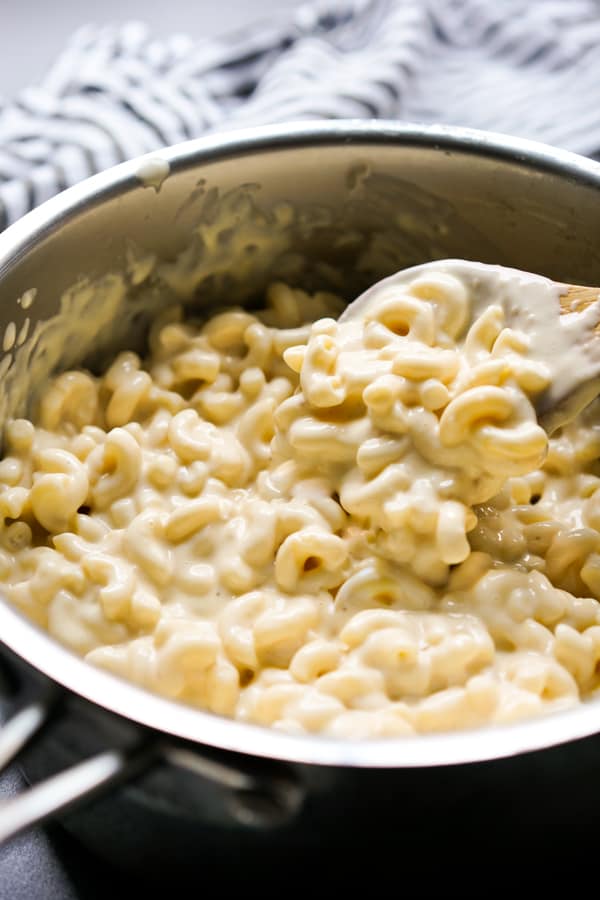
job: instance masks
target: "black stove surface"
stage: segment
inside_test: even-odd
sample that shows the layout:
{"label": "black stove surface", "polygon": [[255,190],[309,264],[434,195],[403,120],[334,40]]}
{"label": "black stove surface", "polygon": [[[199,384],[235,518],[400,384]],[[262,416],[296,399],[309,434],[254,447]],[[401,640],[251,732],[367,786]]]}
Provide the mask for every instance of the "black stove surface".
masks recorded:
{"label": "black stove surface", "polygon": [[[448,823],[449,844],[446,848],[424,842],[418,853],[406,852],[410,823],[399,820],[397,847],[383,846],[376,824],[376,808],[371,823],[365,823],[356,847],[332,850],[325,844],[318,860],[309,859],[300,851],[295,855],[258,861],[256,865],[240,864],[233,849],[229,863],[212,865],[199,846],[195,876],[182,881],[172,872],[166,872],[164,881],[144,882],[142,878],[121,871],[91,853],[57,824],[31,829],[0,848],[0,900],[101,900],[171,898],[203,897],[217,888],[222,897],[253,897],[258,890],[268,896],[275,891],[284,900],[286,895],[305,895],[305,900],[321,895],[326,886],[335,890],[335,895],[365,893],[370,897],[417,891],[424,897],[442,892],[449,897],[458,889],[462,897],[482,897],[495,887],[534,885],[538,891],[545,884],[556,887],[567,876],[570,881],[576,871],[585,871],[586,862],[595,866],[600,808],[600,786],[583,784],[580,789],[598,791],[599,798],[597,823],[586,822],[576,829],[563,827],[554,821],[524,840],[511,841],[509,834],[501,841],[483,842],[477,849],[460,840],[461,822]],[[0,776],[0,803],[27,787],[16,766]],[[486,810],[481,808],[482,834],[486,831]]]}

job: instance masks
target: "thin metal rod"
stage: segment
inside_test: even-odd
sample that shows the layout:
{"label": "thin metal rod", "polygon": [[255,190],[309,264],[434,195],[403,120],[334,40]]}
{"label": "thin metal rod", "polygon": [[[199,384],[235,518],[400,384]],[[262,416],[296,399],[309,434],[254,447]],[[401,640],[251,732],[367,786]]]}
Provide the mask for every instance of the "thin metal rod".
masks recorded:
{"label": "thin metal rod", "polygon": [[48,715],[50,706],[39,701],[37,701],[25,707],[14,715],[0,727],[0,772],[12,761],[44,723]]}
{"label": "thin metal rod", "polygon": [[246,773],[234,764],[225,763],[207,757],[199,753],[178,746],[167,745],[162,748],[162,757],[171,764],[199,775],[215,783],[220,784],[232,790],[250,790],[256,788],[258,782],[256,776]]}
{"label": "thin metal rod", "polygon": [[26,790],[21,794],[0,805],[0,844],[31,826],[42,822],[52,815],[64,810],[72,804],[85,798],[124,774],[129,765],[129,761],[123,752],[111,750],[103,752],[60,773]]}
{"label": "thin metal rod", "polygon": [[268,772],[252,771],[236,762],[220,760],[204,756],[201,752],[178,746],[162,746],[161,756],[170,764],[190,771],[223,786],[232,792],[229,803],[230,811],[237,820],[253,827],[272,826],[288,821],[296,815],[304,802],[305,790],[296,774],[289,766],[272,764]]}

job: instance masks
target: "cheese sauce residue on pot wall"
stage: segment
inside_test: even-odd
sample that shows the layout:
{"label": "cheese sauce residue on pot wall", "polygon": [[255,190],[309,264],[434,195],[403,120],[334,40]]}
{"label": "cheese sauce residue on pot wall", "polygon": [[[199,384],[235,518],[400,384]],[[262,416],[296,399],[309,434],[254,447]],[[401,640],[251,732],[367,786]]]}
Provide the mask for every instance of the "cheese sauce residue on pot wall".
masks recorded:
{"label": "cheese sauce residue on pot wall", "polygon": [[172,308],[153,323],[147,359],[121,352],[101,377],[74,370],[55,376],[41,397],[35,420],[13,419],[6,427],[6,456],[0,464],[0,574],[9,600],[61,642],[95,664],[167,696],[217,713],[294,732],[316,732],[343,737],[393,736],[506,722],[578,704],[600,684],[600,425],[592,407],[550,441],[537,422],[532,401],[552,385],[552,365],[529,353],[531,337],[509,320],[509,297],[497,278],[472,279],[472,264],[435,263],[414,271],[402,284],[381,286],[353,318],[336,320],[344,305],[330,294],[309,295],[280,283],[272,285],[260,312],[231,309],[198,324]]}

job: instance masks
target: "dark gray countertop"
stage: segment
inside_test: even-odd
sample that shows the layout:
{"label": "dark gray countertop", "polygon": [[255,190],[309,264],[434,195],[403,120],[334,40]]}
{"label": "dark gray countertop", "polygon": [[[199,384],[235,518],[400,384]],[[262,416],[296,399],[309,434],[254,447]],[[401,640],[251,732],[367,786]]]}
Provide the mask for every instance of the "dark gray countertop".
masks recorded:
{"label": "dark gray countertop", "polygon": [[[16,838],[0,849],[0,900],[94,900],[106,894],[102,883],[107,884],[102,865],[81,848],[59,829],[49,829],[37,828]],[[5,800],[24,789],[25,784],[18,770],[14,766],[0,778],[0,799]]]}

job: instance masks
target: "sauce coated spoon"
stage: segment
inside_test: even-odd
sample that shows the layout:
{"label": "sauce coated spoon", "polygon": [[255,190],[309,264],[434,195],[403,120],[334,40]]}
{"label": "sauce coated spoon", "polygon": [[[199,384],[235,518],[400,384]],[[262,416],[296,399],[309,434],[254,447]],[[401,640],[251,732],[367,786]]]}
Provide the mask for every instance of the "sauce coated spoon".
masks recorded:
{"label": "sauce coated spoon", "polygon": [[[340,323],[360,316],[380,302],[407,291],[435,303],[447,302],[444,292],[444,278],[447,286],[457,279],[466,288],[469,309],[467,319],[471,321],[492,303],[503,308],[506,326],[518,330],[529,338],[528,357],[543,364],[550,373],[551,385],[536,398],[535,407],[540,425],[549,433],[571,420],[600,393],[600,288],[556,282],[543,276],[503,266],[451,259],[435,261],[400,271],[376,283],[350,303],[339,318]],[[468,320],[461,326],[466,331]]]}

